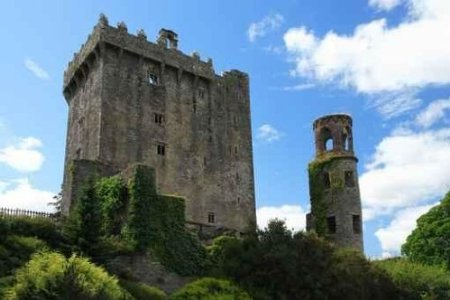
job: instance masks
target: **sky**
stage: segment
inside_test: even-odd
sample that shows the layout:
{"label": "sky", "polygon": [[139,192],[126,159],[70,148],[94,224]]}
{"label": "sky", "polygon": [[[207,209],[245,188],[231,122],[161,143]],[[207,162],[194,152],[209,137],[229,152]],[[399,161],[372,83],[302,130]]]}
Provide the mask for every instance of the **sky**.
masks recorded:
{"label": "sky", "polygon": [[2,1],[0,13],[0,30],[2,41],[0,55],[0,206],[42,211],[52,209],[46,204],[61,190],[68,109],[62,94],[63,72],[74,54],[86,40],[101,13],[105,13],[112,25],[124,20],[132,34],[143,28],[150,41],[155,41],[159,28],[170,28],[179,34],[179,48],[186,53],[198,52],[203,59],[211,57],[217,74],[230,69],[238,69],[249,73],[250,80],[256,199],[258,223],[263,228],[271,218],[283,218],[290,229],[301,230],[305,228],[305,213],[310,210],[306,166],[314,157],[312,122],[322,115],[339,112],[349,113],[353,118],[355,152],[359,160],[358,169],[363,209],[365,254],[373,258],[399,255],[401,245],[414,227],[417,218],[439,202],[450,188],[450,0],[303,0],[267,1],[256,0],[198,1],[12,1]]}

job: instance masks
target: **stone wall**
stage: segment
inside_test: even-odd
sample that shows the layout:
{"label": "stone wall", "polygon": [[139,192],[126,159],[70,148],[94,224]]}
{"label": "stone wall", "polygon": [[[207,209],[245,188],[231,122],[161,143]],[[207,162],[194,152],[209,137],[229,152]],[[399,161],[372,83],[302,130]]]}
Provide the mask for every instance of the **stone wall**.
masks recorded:
{"label": "stone wall", "polygon": [[[68,162],[74,159],[87,159],[101,162],[110,166],[118,172],[135,163],[143,163],[156,169],[158,192],[164,194],[176,194],[186,199],[186,215],[187,221],[244,231],[248,223],[256,220],[255,211],[251,126],[250,121],[249,79],[247,74],[234,70],[220,76],[215,74],[211,60],[201,61],[198,54],[186,55],[177,49],[177,42],[164,43],[164,39],[177,37],[175,33],[163,29],[158,44],[148,42],[142,30],[137,36],[129,34],[123,22],[116,28],[109,25],[103,16],[85,44],[66,69],[64,80],[64,93],[69,106],[69,119],[66,155],[66,177]],[[72,199],[65,199],[66,212]],[[64,189],[70,189],[65,180]],[[152,83],[151,76],[157,79]]]}

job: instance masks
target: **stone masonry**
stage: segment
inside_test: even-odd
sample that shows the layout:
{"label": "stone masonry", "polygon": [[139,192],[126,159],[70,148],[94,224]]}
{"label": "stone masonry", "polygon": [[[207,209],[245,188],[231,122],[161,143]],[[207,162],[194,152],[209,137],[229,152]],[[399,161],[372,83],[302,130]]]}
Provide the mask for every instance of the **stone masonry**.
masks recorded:
{"label": "stone masonry", "polygon": [[216,75],[210,58],[203,62],[197,52],[189,56],[178,50],[178,35],[173,31],[161,29],[156,43],[149,42],[143,30],[134,35],[128,33],[126,25],[122,22],[115,27],[110,26],[106,17],[102,15],[85,43],[69,64],[64,74],[64,95],[69,107],[69,111],[63,191],[63,213],[68,214],[85,179],[91,174],[110,176],[118,173],[134,163],[141,163],[153,167],[156,173],[158,193],[177,195],[186,198],[186,219],[190,222],[233,229],[242,232],[250,222],[256,222],[250,113],[249,80],[248,74],[235,70]]}
{"label": "stone masonry", "polygon": [[[354,154],[353,149],[352,120],[350,116],[345,114],[336,114],[322,117],[316,120],[313,125],[316,153],[315,159],[310,164],[310,190],[312,211],[307,216],[307,230],[316,230],[317,223],[322,221],[326,228],[325,237],[339,247],[350,247],[363,250],[362,213],[357,171],[357,159]],[[311,169],[313,165],[322,167],[318,168],[319,174],[311,174]],[[318,188],[320,192],[314,192],[313,187]],[[316,211],[319,209],[325,212]]]}

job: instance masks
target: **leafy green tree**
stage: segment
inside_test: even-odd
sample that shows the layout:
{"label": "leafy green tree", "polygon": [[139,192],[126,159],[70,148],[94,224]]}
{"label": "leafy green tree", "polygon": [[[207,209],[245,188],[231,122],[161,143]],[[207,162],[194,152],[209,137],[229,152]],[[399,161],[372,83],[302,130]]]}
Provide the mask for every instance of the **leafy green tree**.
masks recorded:
{"label": "leafy green tree", "polygon": [[96,266],[84,258],[73,256],[67,259],[62,255],[54,252],[42,252],[34,255],[30,261],[22,268],[16,272],[14,280],[14,285],[6,291],[5,298],[9,300],[24,299],[83,299],[87,300],[100,299],[132,299],[128,293],[122,290],[118,283],[117,279],[109,275],[101,268]]}
{"label": "leafy green tree", "polygon": [[417,227],[408,237],[406,242],[402,247],[402,253],[408,257],[412,261],[428,264],[444,265],[450,271],[450,191],[442,200],[440,204],[432,208],[417,220]]}
{"label": "leafy green tree", "polygon": [[102,218],[100,202],[96,195],[94,186],[90,184],[84,187],[79,198],[78,198],[74,208],[71,212],[68,219],[64,225],[63,230],[63,234],[70,244],[75,245],[80,250],[87,253],[93,253],[100,239],[101,234]]}
{"label": "leafy green tree", "polygon": [[394,258],[390,259],[375,261],[374,264],[388,273],[396,284],[402,289],[406,291],[411,295],[409,299],[428,299],[439,300],[450,299],[450,273],[443,268],[438,266],[433,266],[412,262],[404,258]]}

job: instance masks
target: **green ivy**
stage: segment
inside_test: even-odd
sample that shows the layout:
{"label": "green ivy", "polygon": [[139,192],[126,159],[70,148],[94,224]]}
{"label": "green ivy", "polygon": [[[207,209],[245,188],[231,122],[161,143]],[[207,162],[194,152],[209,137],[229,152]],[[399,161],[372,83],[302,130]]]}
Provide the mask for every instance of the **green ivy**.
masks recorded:
{"label": "green ivy", "polygon": [[322,177],[325,170],[326,171],[331,170],[330,175],[331,193],[344,189],[344,180],[340,172],[333,171],[333,165],[337,159],[347,156],[345,154],[325,152],[308,165],[309,182],[311,203],[311,209],[314,213],[314,231],[320,236],[326,236],[327,232],[326,219],[326,213],[325,194]]}
{"label": "green ivy", "polygon": [[104,235],[119,235],[126,218],[126,209],[128,197],[128,189],[120,176],[113,176],[111,177],[104,177],[97,181],[95,185],[96,194],[99,199],[101,207],[103,221],[102,222],[102,230]]}

